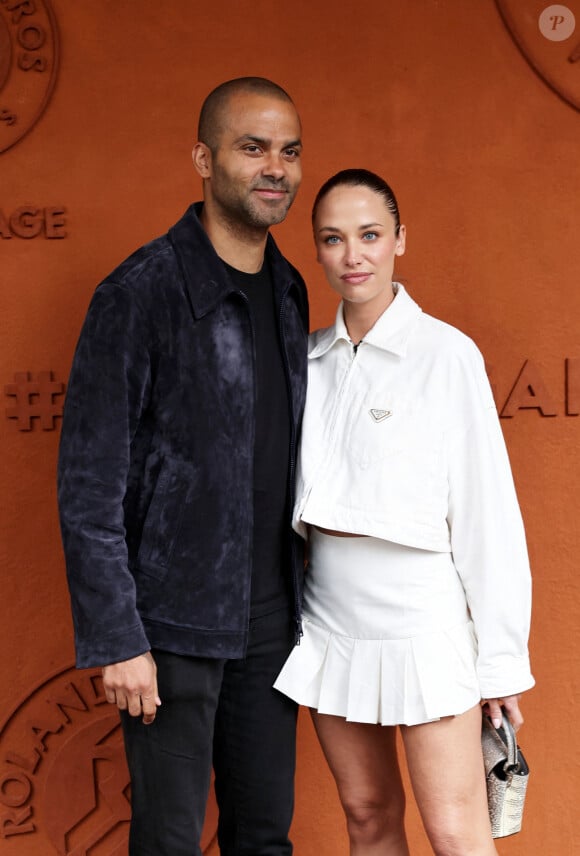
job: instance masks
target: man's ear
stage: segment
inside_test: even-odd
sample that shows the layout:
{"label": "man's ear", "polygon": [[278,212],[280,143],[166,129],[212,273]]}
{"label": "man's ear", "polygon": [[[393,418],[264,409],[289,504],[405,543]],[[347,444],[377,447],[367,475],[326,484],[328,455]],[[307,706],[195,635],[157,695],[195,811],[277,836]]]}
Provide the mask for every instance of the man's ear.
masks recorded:
{"label": "man's ear", "polygon": [[192,158],[194,166],[202,179],[207,179],[211,177],[212,157],[211,151],[207,145],[201,142],[196,142],[192,151]]}

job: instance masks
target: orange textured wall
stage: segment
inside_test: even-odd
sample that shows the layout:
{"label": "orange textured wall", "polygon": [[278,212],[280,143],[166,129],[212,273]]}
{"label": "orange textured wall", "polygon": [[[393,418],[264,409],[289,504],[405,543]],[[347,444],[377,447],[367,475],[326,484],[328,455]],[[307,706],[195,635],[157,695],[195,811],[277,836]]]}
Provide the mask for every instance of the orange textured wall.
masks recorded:
{"label": "orange textured wall", "polygon": [[[315,190],[334,170],[363,165],[382,173],[395,186],[408,232],[408,249],[398,274],[425,310],[461,328],[476,340],[488,361],[527,527],[536,588],[531,652],[538,686],[523,701],[527,723],[520,737],[532,770],[524,832],[497,845],[501,855],[580,854],[577,829],[579,730],[577,644],[579,616],[580,396],[578,189],[580,182],[580,0],[568,0],[579,27],[563,44],[541,35],[535,21],[547,2],[428,0],[366,4],[301,0],[282,6],[263,0],[196,5],[190,0],[80,3],[69,0],[0,0],[0,260],[1,442],[0,801],[0,854],[122,856],[127,814],[119,737],[94,675],[72,672],[73,646],[55,504],[54,480],[59,421],[48,412],[28,423],[9,414],[28,380],[41,384],[41,399],[59,410],[78,331],[95,284],[135,247],[166,229],[201,192],[189,160],[199,102],[215,84],[237,75],[256,74],[274,78],[291,92],[304,119],[305,177],[297,202],[275,237],[308,279],[314,327],[331,322],[336,304],[313,258],[308,215]],[[306,715],[301,717],[297,805],[294,830],[297,854],[331,856],[346,852],[344,825],[333,786]],[[532,69],[507,29],[499,5],[531,54],[549,65],[552,88]],[[407,823],[414,856],[430,853],[411,800]],[[210,807],[204,848],[214,854],[215,808]],[[42,211],[42,220],[18,214],[21,208]],[[556,93],[564,75],[568,101]]]}

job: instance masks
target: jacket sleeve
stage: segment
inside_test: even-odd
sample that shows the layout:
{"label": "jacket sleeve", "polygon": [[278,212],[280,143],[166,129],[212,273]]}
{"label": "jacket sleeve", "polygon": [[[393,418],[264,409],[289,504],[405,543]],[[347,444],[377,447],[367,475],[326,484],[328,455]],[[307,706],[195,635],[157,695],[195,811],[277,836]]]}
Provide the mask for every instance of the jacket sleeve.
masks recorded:
{"label": "jacket sleeve", "polygon": [[58,475],[58,497],[61,527],[74,625],[78,667],[82,668],[126,660],[148,650],[149,646],[136,606],[134,581],[128,567],[124,522],[123,503],[127,485],[130,445],[145,405],[150,385],[150,361],[142,313],[131,291],[115,283],[105,282],[95,292],[78,343],[68,384],[59,454]]}
{"label": "jacket sleeve", "polygon": [[456,430],[451,432],[448,454],[449,490],[449,507],[448,520],[454,561],[465,590],[478,641],[477,668],[482,698],[497,698],[521,692],[534,686],[527,649],[531,607],[531,581],[524,529],[504,439],[481,355],[474,346],[454,383],[454,393],[460,396],[460,410],[456,418]]}

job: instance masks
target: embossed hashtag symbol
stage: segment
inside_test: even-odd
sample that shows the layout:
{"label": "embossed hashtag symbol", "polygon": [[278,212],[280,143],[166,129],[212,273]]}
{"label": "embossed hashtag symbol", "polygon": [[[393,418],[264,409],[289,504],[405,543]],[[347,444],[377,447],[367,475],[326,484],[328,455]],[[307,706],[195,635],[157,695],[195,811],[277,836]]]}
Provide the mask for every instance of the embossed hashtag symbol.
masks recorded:
{"label": "embossed hashtag symbol", "polygon": [[42,430],[55,430],[54,418],[62,416],[63,408],[62,402],[54,402],[53,397],[64,393],[64,383],[53,380],[51,371],[38,372],[37,379],[33,380],[29,372],[14,373],[14,382],[5,386],[5,394],[17,398],[14,406],[6,409],[6,417],[18,419],[18,430],[29,432],[32,428],[32,419],[39,418]]}

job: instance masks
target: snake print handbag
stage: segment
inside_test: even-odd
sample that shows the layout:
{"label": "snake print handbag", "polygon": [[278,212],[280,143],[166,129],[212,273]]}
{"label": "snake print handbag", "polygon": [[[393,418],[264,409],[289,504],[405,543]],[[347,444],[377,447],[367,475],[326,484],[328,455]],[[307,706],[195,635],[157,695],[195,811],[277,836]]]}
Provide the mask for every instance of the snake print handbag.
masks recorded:
{"label": "snake print handbag", "polygon": [[497,730],[487,716],[483,716],[482,727],[482,746],[486,779],[489,812],[493,838],[498,838],[511,835],[521,830],[524,804],[529,775],[529,768],[521,751],[517,744],[515,732],[505,712],[502,709],[502,724]]}

